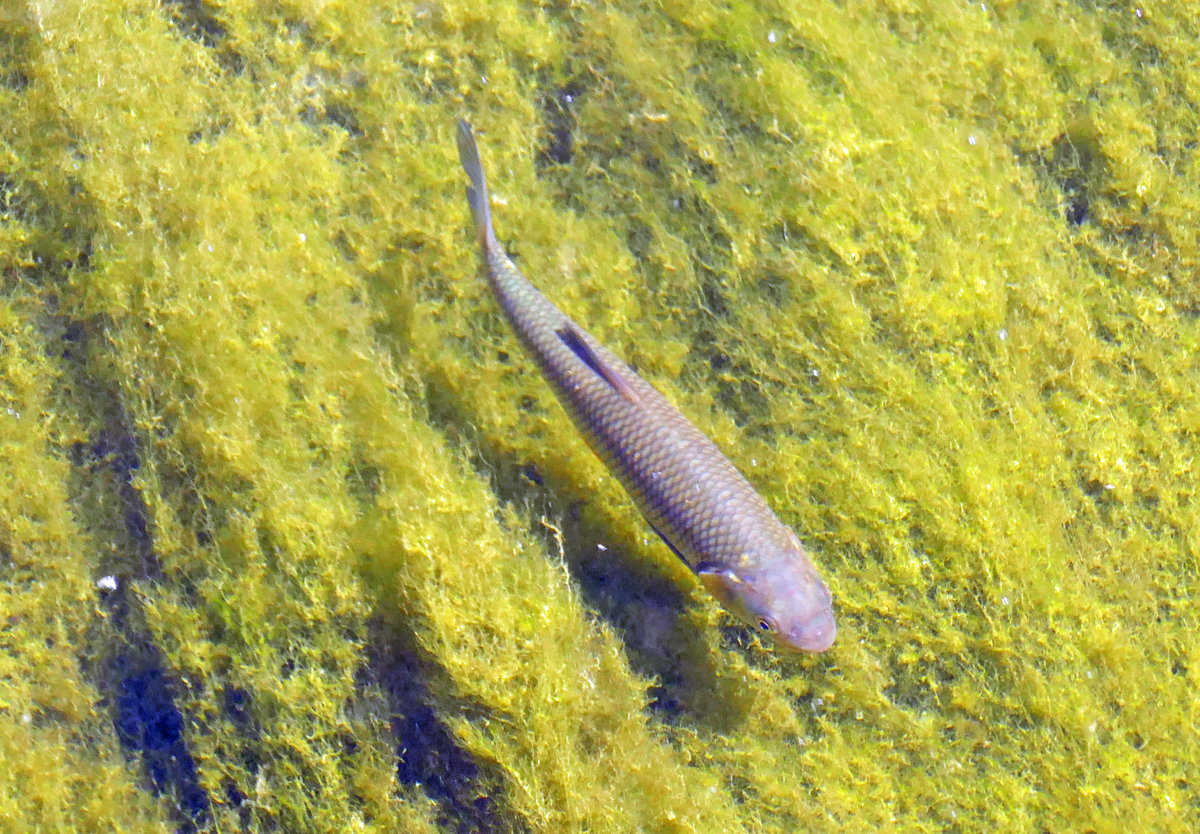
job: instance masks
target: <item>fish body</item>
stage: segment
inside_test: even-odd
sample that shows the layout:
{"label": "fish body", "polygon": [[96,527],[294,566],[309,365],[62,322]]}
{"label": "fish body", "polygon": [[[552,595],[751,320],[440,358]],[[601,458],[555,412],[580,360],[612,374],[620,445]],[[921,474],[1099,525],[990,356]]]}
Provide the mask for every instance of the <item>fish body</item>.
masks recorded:
{"label": "fish body", "polygon": [[470,125],[464,120],[459,123],[457,140],[461,162],[472,183],[466,192],[489,283],[515,333],[534,358],[582,436],[622,484],[658,535],[695,573],[712,595],[731,613],[783,650],[821,652],[830,647],[836,634],[831,597],[794,532],[779,521],[763,499],[709,438],[686,419],[665,397],[542,295],[516,268],[496,240],[490,218],[487,189],[479,153]]}

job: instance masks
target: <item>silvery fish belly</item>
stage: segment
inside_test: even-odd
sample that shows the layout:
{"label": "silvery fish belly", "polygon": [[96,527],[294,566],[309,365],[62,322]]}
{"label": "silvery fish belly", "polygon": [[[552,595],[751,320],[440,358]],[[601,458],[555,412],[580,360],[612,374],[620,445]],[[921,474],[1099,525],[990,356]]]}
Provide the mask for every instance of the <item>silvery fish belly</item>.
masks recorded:
{"label": "silvery fish belly", "polygon": [[779,521],[763,499],[718,448],[655,389],[550,302],[518,271],[498,244],[491,223],[486,183],[476,142],[469,124],[460,120],[457,139],[460,158],[471,182],[467,195],[489,283],[513,329],[538,364],[566,410],[591,447],[623,485],[651,526],[730,613],[786,651],[822,652],[832,646],[836,633],[831,596],[794,532]]}

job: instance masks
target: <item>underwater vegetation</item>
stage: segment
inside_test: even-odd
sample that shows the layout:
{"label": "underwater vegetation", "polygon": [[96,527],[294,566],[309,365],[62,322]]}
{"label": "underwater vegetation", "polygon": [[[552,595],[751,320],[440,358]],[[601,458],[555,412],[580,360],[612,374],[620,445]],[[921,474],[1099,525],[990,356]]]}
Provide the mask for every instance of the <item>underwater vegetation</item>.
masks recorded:
{"label": "underwater vegetation", "polygon": [[[0,7],[0,818],[4,831],[820,832],[921,831],[1187,832],[1200,828],[1200,579],[1196,453],[1200,422],[1200,181],[1196,153],[1200,11],[1181,3],[951,2],[522,4],[15,1]],[[553,301],[656,385],[716,441],[806,544],[834,595],[839,640],[820,657],[782,657],[728,618],[655,538],[579,437],[509,333],[477,269],[453,133],[463,115],[481,132],[501,242]]]}

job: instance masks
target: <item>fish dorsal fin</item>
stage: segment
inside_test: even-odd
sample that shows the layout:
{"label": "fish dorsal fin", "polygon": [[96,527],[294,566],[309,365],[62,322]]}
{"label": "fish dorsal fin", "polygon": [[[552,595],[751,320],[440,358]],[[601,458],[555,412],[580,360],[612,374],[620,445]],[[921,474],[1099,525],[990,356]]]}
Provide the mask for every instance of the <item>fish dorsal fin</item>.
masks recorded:
{"label": "fish dorsal fin", "polygon": [[620,374],[595,353],[576,329],[568,323],[555,331],[558,337],[585,365],[599,376],[622,397],[635,404],[640,402],[640,396]]}

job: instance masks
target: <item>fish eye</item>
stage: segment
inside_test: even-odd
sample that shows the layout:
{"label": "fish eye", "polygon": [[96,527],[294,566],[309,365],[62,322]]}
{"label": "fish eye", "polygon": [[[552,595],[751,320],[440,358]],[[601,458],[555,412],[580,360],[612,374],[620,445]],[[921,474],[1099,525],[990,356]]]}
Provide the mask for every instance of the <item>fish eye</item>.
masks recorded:
{"label": "fish eye", "polygon": [[759,626],[761,630],[765,632],[769,632],[773,631],[773,625],[768,621],[764,619],[759,621]]}

